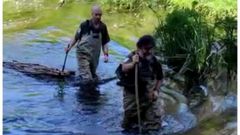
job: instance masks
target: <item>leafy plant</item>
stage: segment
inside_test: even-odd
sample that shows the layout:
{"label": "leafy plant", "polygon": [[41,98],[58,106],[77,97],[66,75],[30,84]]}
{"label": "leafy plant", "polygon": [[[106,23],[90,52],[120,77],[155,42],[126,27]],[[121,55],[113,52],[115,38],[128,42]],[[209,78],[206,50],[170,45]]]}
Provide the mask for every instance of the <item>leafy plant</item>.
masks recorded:
{"label": "leafy plant", "polygon": [[186,90],[190,90],[192,86],[202,84],[206,79],[213,66],[211,62],[214,58],[211,52],[211,47],[214,40],[214,27],[208,24],[204,17],[205,15],[197,11],[193,7],[192,9],[188,8],[177,8],[168,14],[165,20],[161,22],[159,26],[156,29],[155,36],[159,42],[158,51],[163,54],[166,59],[168,66],[172,67],[174,70],[180,74],[184,74],[186,78]]}
{"label": "leafy plant", "polygon": [[186,89],[189,90],[192,86],[196,85],[203,84],[205,80],[209,77],[214,70],[218,70],[220,66],[227,69],[230,76],[234,73],[236,74],[237,64],[237,60],[236,31],[237,25],[236,16],[236,10],[231,10],[227,12],[221,12],[217,13],[212,9],[208,6],[204,4],[200,4],[194,1],[191,8],[175,6],[173,9],[173,11],[168,14],[165,19],[161,21],[156,29],[155,33],[158,43],[158,50],[164,57],[168,66],[172,67],[175,71],[181,74],[185,75],[187,84],[186,85]]}
{"label": "leafy plant", "polygon": [[223,35],[221,39],[221,41],[224,45],[225,49],[225,51],[223,55],[224,61],[225,62],[224,65],[226,67],[227,71],[227,84],[229,88],[229,80],[234,79],[235,76],[236,78],[237,70],[237,18],[235,14],[237,12],[227,12],[227,11],[222,15],[223,16],[216,19],[217,20],[215,24],[218,29],[223,30]]}
{"label": "leafy plant", "polygon": [[165,22],[163,22],[156,28],[155,37],[159,38],[161,42],[159,48],[161,52],[163,52],[169,63],[171,66],[171,60],[178,58],[182,55],[182,63],[177,63],[177,65],[173,64],[172,67],[176,67],[178,72],[185,62],[184,66],[192,70],[200,70],[204,65],[207,56],[207,52],[209,52],[209,43],[211,43],[211,32],[208,32],[211,30],[201,17],[201,14],[200,14],[194,10],[190,9],[177,9],[172,12],[166,17]]}

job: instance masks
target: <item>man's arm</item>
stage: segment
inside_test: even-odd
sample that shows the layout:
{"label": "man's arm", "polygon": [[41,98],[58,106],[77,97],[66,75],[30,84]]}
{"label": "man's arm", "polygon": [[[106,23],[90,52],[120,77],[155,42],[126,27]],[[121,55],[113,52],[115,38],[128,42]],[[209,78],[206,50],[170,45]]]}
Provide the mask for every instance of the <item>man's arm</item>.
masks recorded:
{"label": "man's arm", "polygon": [[157,80],[154,88],[154,91],[158,91],[159,92],[162,82],[162,80]]}
{"label": "man's arm", "polygon": [[106,44],[102,46],[102,50],[104,55],[104,62],[108,62],[108,54],[109,56],[108,51],[108,44]]}
{"label": "man's arm", "polygon": [[70,51],[72,47],[76,44],[77,40],[76,38],[73,38],[68,45],[67,51]]}
{"label": "man's arm", "polygon": [[66,52],[69,52],[72,48],[77,42],[80,38],[81,39],[82,34],[81,31],[82,24],[81,24],[76,32],[74,37],[70,42],[68,45],[68,48],[65,49]]}
{"label": "man's arm", "polygon": [[154,90],[155,90],[159,91],[162,83],[163,77],[163,73],[161,64],[157,61],[156,57],[154,57],[154,62],[155,60],[153,67],[153,68],[157,82],[156,80],[156,84]]}
{"label": "man's arm", "polygon": [[134,68],[135,63],[133,62],[129,62],[131,63],[122,63],[122,70],[123,72],[127,72],[131,69]]}
{"label": "man's arm", "polygon": [[157,80],[154,86],[149,90],[147,91],[149,92],[148,95],[149,100],[152,101],[156,100],[159,94],[161,85],[162,84],[162,80]]}
{"label": "man's arm", "polygon": [[156,100],[158,96],[159,91],[160,93],[160,88],[162,84],[163,78],[163,74],[161,65],[158,61],[157,63],[157,59],[154,59],[155,62],[154,63],[152,66],[153,66],[153,69],[155,76],[156,81],[154,86],[149,90],[149,99],[152,100]]}
{"label": "man's arm", "polygon": [[104,54],[104,55],[108,55],[108,44],[106,44],[102,46],[102,50]]}
{"label": "man's arm", "polygon": [[128,61],[127,61],[124,63],[122,63],[122,70],[123,72],[127,72],[132,69],[133,69],[137,62],[138,64],[139,60],[139,56],[136,54],[132,56],[132,60],[131,62],[129,58]]}
{"label": "man's arm", "polygon": [[108,55],[109,53],[108,48],[108,44],[107,44],[110,40],[110,38],[108,32],[107,27],[104,23],[103,25],[102,34],[102,49],[104,56],[104,61],[107,62],[108,60]]}

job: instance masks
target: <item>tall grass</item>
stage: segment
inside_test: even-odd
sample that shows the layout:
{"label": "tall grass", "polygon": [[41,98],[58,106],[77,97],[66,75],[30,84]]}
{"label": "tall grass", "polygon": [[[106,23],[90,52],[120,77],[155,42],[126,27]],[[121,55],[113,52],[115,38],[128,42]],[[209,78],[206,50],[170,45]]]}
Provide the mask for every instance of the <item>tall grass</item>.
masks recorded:
{"label": "tall grass", "polygon": [[[214,9],[212,9],[204,4],[200,4],[196,2],[193,2],[191,7],[185,7],[175,6],[172,11],[169,12],[165,19],[160,22],[155,32],[155,36],[158,40],[158,52],[164,56],[166,61],[168,65],[174,69],[179,73],[185,75],[190,83],[192,83],[188,85],[193,85],[202,83],[212,74],[209,74],[215,70],[218,70],[220,66],[227,69],[229,75],[234,73],[236,74],[237,63],[236,40],[237,35],[236,30],[237,27],[236,12],[235,10],[227,10],[216,13]],[[219,46],[219,50],[214,49],[215,45]]]}

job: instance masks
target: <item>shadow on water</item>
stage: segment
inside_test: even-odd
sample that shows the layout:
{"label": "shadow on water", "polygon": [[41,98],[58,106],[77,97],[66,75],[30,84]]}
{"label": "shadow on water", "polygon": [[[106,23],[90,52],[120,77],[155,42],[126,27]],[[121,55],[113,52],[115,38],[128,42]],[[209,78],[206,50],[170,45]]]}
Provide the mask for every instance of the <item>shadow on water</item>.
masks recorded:
{"label": "shadow on water", "polygon": [[97,87],[91,86],[80,86],[80,88],[78,89],[76,93],[76,97],[78,102],[81,103],[88,105],[92,105],[94,106],[99,104],[100,97],[100,95],[101,97],[100,92]]}

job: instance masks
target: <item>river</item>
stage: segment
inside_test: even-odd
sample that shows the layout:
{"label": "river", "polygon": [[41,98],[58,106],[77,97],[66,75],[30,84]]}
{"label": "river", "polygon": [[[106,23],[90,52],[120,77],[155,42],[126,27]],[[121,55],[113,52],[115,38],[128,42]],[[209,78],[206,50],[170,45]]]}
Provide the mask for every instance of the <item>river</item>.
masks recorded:
{"label": "river", "polygon": [[[110,82],[100,86],[92,93],[83,92],[77,87],[70,86],[61,82],[41,80],[27,76],[11,69],[3,68],[3,134],[65,134],[89,134],[100,135],[104,134],[117,135],[125,135],[120,127],[121,123],[123,110],[122,103],[122,88],[116,85],[116,80]],[[58,8],[56,0],[50,2],[42,0],[37,1],[23,0],[12,1],[10,0],[4,0],[4,5],[3,9],[4,17],[3,24],[4,28],[3,43],[3,61],[9,61],[16,60],[21,62],[36,63],[61,69],[65,55],[64,48],[73,35],[80,22],[86,19],[90,16],[90,10],[91,2],[81,1],[71,1],[62,7]],[[148,24],[154,20],[152,16],[148,17],[145,11],[141,14],[145,19],[129,13],[115,13],[104,11],[103,21],[107,24],[112,39],[109,44],[110,52],[110,61],[104,64],[102,56],[97,71],[101,78],[106,78],[115,76],[114,72],[117,66],[134,47],[134,41],[143,33],[151,33],[155,26]],[[166,114],[163,119],[163,127],[160,132],[154,132],[151,134],[182,134],[197,126],[198,120],[200,115],[195,114],[186,104],[186,98],[177,91],[171,90],[167,90],[162,94],[166,105]],[[70,53],[67,60],[66,69],[76,71],[77,67],[75,48]],[[228,98],[227,106],[235,109],[236,100],[234,96]],[[188,133],[195,134],[199,132],[198,128]],[[217,102],[223,98],[217,99],[213,98],[213,102]],[[234,116],[230,122],[235,122]]]}

